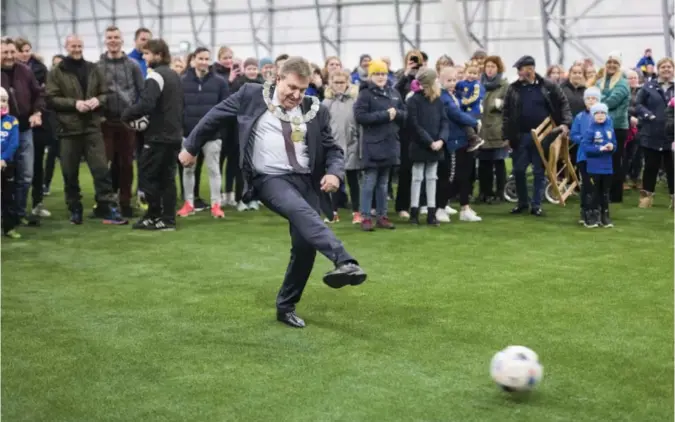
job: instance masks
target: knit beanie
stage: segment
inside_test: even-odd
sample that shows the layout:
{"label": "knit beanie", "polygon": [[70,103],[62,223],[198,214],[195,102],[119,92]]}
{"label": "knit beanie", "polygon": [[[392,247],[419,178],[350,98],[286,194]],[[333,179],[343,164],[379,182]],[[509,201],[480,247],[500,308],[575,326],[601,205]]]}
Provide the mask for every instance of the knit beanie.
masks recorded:
{"label": "knit beanie", "polygon": [[428,87],[432,86],[436,83],[437,75],[436,71],[430,68],[425,68],[417,72],[416,78],[419,82],[422,87]]}
{"label": "knit beanie", "polygon": [[592,106],[590,111],[593,116],[597,113],[603,113],[607,114],[608,112],[608,108],[606,104],[602,103],[598,103]]}
{"label": "knit beanie", "polygon": [[609,55],[607,60],[614,60],[618,62],[620,66],[622,63],[622,53],[619,51],[611,51]]}
{"label": "knit beanie", "polygon": [[255,58],[247,58],[243,63],[243,69],[245,69],[250,66],[253,66],[258,67],[258,60]]}
{"label": "knit beanie", "polygon": [[375,73],[388,73],[388,67],[386,63],[384,61],[380,60],[372,60],[369,65],[368,70],[368,76],[370,76]]}
{"label": "knit beanie", "polygon": [[263,57],[265,58],[260,59],[259,64],[259,68],[263,68],[266,65],[273,65],[274,63],[274,62],[271,58],[267,57]]}
{"label": "knit beanie", "polygon": [[[5,88],[0,87],[0,98],[5,98],[8,100],[9,100],[9,96]],[[8,104],[6,105],[0,109],[0,114],[4,116],[6,113],[7,115],[9,111],[8,107]]]}
{"label": "knit beanie", "polygon": [[584,92],[584,100],[591,97],[595,98],[599,100],[601,99],[601,91],[596,87],[588,87]]}

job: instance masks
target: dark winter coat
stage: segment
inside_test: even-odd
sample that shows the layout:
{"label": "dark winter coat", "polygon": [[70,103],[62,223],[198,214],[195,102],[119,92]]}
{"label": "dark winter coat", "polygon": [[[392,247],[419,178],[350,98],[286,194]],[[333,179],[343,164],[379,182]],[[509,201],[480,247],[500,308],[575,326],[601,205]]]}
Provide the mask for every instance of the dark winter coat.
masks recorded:
{"label": "dark winter coat", "polygon": [[[509,86],[504,103],[504,107],[502,115],[503,120],[502,129],[503,139],[509,141],[512,148],[517,148],[520,138],[520,125],[521,105],[519,87],[518,85],[524,83],[518,79]],[[546,102],[548,111],[553,120],[556,125],[565,125],[569,127],[573,120],[568,101],[559,85],[545,79],[536,73],[536,83],[541,87],[542,93]]]}
{"label": "dark winter coat", "polygon": [[230,87],[230,93],[236,93],[243,85],[247,83],[251,83],[264,84],[264,79],[260,75],[254,79],[249,79],[243,74],[235,78],[233,82]]}
{"label": "dark winter coat", "polygon": [[444,157],[444,152],[443,148],[437,151],[431,150],[431,143],[441,139],[444,143],[444,148],[449,135],[449,123],[448,118],[445,112],[443,103],[440,98],[435,99],[432,103],[422,92],[418,92],[407,99],[406,104],[408,114],[407,125],[411,130],[412,137],[409,148],[410,160],[413,162],[427,162],[442,161]]}
{"label": "dark winter coat", "polygon": [[136,102],[144,86],[144,79],[142,71],[136,62],[123,54],[121,58],[111,58],[105,53],[100,56],[98,64],[105,76],[108,90],[107,101],[104,111],[104,115],[107,120],[115,121],[119,121],[123,111],[132,105]]}
{"label": "dark winter coat", "polygon": [[183,136],[187,137],[192,129],[196,126],[200,119],[217,104],[225,100],[229,95],[227,82],[223,78],[212,72],[207,73],[202,79],[198,77],[194,68],[189,68],[181,78],[181,82],[183,89]]}
{"label": "dark winter coat", "polygon": [[[49,72],[46,85],[47,102],[56,115],[58,136],[65,136],[99,132],[102,120],[103,112],[107,99],[107,83],[101,69],[94,63],[83,60],[81,62],[73,60],[67,57]],[[85,101],[95,96],[98,100],[100,105],[97,109],[81,114],[75,107],[76,102],[80,100]],[[80,76],[84,76],[86,88],[85,90]]]}
{"label": "dark winter coat", "polygon": [[672,149],[671,143],[666,136],[666,110],[668,103],[673,96],[673,84],[671,84],[667,91],[664,91],[656,79],[645,84],[639,92],[636,101],[636,108],[641,125],[640,134],[640,138],[641,146],[649,149],[662,151]]}
{"label": "dark winter coat", "polygon": [[583,85],[576,88],[568,79],[561,84],[561,88],[569,104],[572,116],[575,116],[579,113],[586,110],[584,99],[584,93],[587,88]]}
{"label": "dark winter coat", "polygon": [[19,131],[22,132],[30,128],[29,117],[36,112],[43,110],[45,105],[42,90],[38,82],[31,69],[26,65],[16,62],[11,69],[2,69],[1,74],[1,85],[7,92],[9,96],[9,100],[10,114],[14,115],[19,121]]}
{"label": "dark winter coat", "polygon": [[[363,126],[362,147],[362,162],[363,168],[389,167],[397,165],[400,159],[399,130],[406,120],[407,114],[404,103],[399,93],[388,85],[381,89],[369,81],[362,83],[358,97],[354,107],[354,114],[356,122]],[[388,109],[394,107],[397,111],[394,120],[390,120]]]}

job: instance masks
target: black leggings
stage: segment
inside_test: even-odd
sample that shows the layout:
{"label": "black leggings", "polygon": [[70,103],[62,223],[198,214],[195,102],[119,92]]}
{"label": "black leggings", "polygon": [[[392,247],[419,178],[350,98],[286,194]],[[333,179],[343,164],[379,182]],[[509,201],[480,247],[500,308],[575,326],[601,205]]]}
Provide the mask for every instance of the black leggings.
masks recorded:
{"label": "black leggings", "polygon": [[582,210],[588,209],[591,203],[591,198],[593,191],[593,184],[589,175],[587,171],[587,165],[586,161],[578,162],[578,169],[580,174],[581,180],[580,196],[581,198],[580,205]]}
{"label": "black leggings", "polygon": [[[346,170],[346,179],[349,191],[349,194],[352,207],[352,212],[359,212],[360,208],[360,189],[359,178],[360,170]],[[332,206],[334,211],[337,212],[341,201],[342,194],[340,192],[336,192],[331,194]]]}
{"label": "black leggings", "polygon": [[[436,202],[437,209],[443,209],[448,205],[450,189],[450,175],[451,155],[445,149],[444,160],[438,162],[437,171]],[[422,184],[423,188],[426,184]]]}
{"label": "black leggings", "polygon": [[591,203],[590,207],[594,210],[607,210],[609,207],[609,194],[612,183],[612,175],[596,174],[589,175],[593,182]]}
{"label": "black leggings", "polygon": [[455,151],[450,158],[450,180],[449,193],[450,197],[458,196],[460,206],[464,206],[469,205],[469,198],[471,194],[472,183],[471,178],[472,173],[475,166],[475,161],[474,154],[467,151],[468,147],[464,147]]}
{"label": "black leggings", "polygon": [[623,163],[624,153],[624,146],[628,133],[627,129],[615,129],[616,141],[617,148],[612,156],[613,168],[613,173],[611,186],[609,195],[612,202],[622,202],[623,198],[624,174],[624,167]]}
{"label": "black leggings", "polygon": [[648,192],[653,193],[655,190],[658,174],[662,165],[665,169],[667,177],[667,181],[669,193],[672,195],[674,191],[674,168],[673,151],[671,150],[660,151],[646,148],[643,148],[644,161],[643,182],[643,189]]}
{"label": "black leggings", "polygon": [[[489,197],[497,197],[502,198],[506,182],[506,169],[505,160],[479,160],[479,186],[480,194]],[[493,182],[496,175],[496,188],[493,192]]]}

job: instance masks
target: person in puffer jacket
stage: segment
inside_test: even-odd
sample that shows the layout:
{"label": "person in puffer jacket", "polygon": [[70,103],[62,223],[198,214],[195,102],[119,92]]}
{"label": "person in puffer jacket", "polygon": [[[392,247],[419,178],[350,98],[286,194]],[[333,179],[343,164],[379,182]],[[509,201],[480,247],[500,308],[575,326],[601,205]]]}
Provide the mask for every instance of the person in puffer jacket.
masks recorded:
{"label": "person in puffer jacket", "polygon": [[370,216],[370,207],[375,190],[377,223],[378,228],[393,229],[395,225],[387,218],[387,190],[391,168],[399,163],[400,154],[399,145],[399,129],[405,123],[407,116],[405,106],[399,92],[388,86],[388,69],[387,64],[379,60],[371,61],[368,69],[369,77],[368,81],[362,83],[358,98],[354,106],[354,114],[356,122],[363,126],[362,149],[363,179],[361,194],[361,212],[362,218],[361,229],[365,231],[372,231],[374,226]]}
{"label": "person in puffer jacket", "polygon": [[[188,69],[181,78],[181,82],[183,89],[183,136],[187,137],[197,124],[210,110],[229,96],[227,81],[210,70],[210,51],[204,47],[200,47],[195,50],[193,62],[194,66]],[[221,188],[222,180],[219,162],[222,145],[222,139],[215,139],[206,143],[202,149],[201,154],[208,170],[210,191],[210,210],[213,218],[223,218],[224,214],[221,208]],[[195,213],[197,200],[203,203],[199,197],[199,188],[196,182],[196,166],[182,169],[182,175],[181,179],[185,203],[176,215],[186,217]]]}
{"label": "person in puffer jacket", "polygon": [[613,164],[612,155],[617,151],[617,141],[612,121],[608,117],[609,111],[607,106],[603,103],[597,103],[591,107],[590,112],[592,116],[592,121],[584,134],[580,148],[586,156],[587,168],[588,173],[593,183],[592,198],[585,226],[590,228],[599,226],[608,227],[614,227],[609,215],[610,191],[612,184]]}
{"label": "person in puffer jacket", "polygon": [[137,63],[128,57],[122,50],[122,38],[119,29],[110,27],[106,32],[105,39],[107,51],[100,56],[98,66],[105,76],[108,92],[103,110],[104,120],[101,125],[105,148],[106,157],[111,166],[111,175],[114,191],[119,190],[119,200],[122,217],[131,218],[133,213],[131,204],[133,177],[133,163],[137,134],[134,130],[121,122],[122,112],[136,102],[144,85],[143,73]]}
{"label": "person in puffer jacket", "polygon": [[[359,144],[360,132],[354,116],[354,106],[358,93],[358,86],[350,84],[350,74],[343,70],[335,70],[328,75],[329,86],[324,92],[325,98],[323,102],[330,112],[332,133],[336,141],[345,151],[345,160],[346,180],[349,187],[349,194],[352,207],[352,224],[359,224],[363,221],[360,212],[360,199],[359,172],[361,168],[360,159],[361,152]],[[339,218],[337,213],[340,197],[340,192],[331,193],[332,207],[334,213],[332,222],[338,222]]]}

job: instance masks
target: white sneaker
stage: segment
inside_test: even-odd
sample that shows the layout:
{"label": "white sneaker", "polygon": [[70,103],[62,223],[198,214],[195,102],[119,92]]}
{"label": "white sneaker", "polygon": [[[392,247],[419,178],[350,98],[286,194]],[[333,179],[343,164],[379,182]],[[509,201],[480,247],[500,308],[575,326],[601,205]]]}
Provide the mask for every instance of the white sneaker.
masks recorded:
{"label": "white sneaker", "polygon": [[482,218],[477,215],[473,210],[469,209],[467,210],[462,210],[460,213],[460,221],[473,222],[478,222],[482,221]]}
{"label": "white sneaker", "polygon": [[420,207],[420,212],[419,210],[420,215],[427,215],[428,213],[428,207],[424,206],[422,207]]}
{"label": "white sneaker", "polygon": [[447,223],[451,222],[449,215],[446,213],[444,209],[438,209],[436,212],[436,220],[442,223]]}
{"label": "white sneaker", "polygon": [[241,212],[246,211],[249,209],[247,205],[241,201],[240,201],[237,206],[237,211]]}
{"label": "white sneaker", "polygon": [[406,211],[401,211],[398,213],[399,217],[400,218],[405,220],[409,220],[410,216],[410,214]]}
{"label": "white sneaker", "polygon": [[453,208],[448,205],[448,206],[445,207],[444,211],[449,215],[454,215],[458,214],[458,212],[457,210]]}
{"label": "white sneaker", "polygon": [[51,215],[51,213],[46,209],[42,203],[39,203],[32,211],[32,215],[37,216],[43,218],[52,216]]}
{"label": "white sneaker", "polygon": [[248,204],[248,209],[254,211],[260,210],[259,209],[259,205],[258,201],[254,201],[256,200],[252,201]]}

